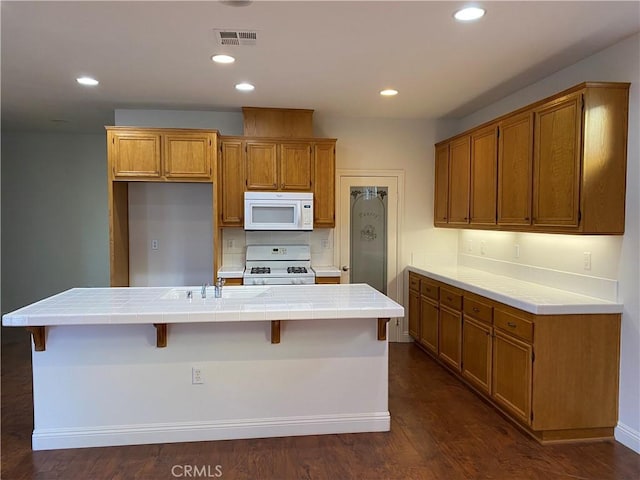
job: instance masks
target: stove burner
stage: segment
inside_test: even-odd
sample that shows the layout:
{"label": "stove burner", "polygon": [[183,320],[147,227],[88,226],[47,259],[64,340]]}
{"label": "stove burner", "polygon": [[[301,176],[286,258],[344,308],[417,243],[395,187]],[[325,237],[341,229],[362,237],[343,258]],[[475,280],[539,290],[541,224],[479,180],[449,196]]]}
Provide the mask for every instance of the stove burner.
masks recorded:
{"label": "stove burner", "polygon": [[307,273],[307,271],[306,267],[288,267],[287,269],[287,273],[295,273],[293,274]]}
{"label": "stove burner", "polygon": [[271,273],[270,271],[270,267],[252,267],[250,273],[253,274],[267,274]]}

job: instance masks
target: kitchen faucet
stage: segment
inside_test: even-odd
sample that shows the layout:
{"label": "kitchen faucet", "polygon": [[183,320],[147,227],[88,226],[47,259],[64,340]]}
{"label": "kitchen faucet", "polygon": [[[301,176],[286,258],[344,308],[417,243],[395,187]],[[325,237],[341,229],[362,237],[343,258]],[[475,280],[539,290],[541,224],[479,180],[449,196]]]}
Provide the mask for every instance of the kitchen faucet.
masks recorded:
{"label": "kitchen faucet", "polygon": [[222,288],[225,283],[225,280],[219,277],[216,282],[215,284],[215,288],[214,292],[215,298],[221,298],[222,296]]}

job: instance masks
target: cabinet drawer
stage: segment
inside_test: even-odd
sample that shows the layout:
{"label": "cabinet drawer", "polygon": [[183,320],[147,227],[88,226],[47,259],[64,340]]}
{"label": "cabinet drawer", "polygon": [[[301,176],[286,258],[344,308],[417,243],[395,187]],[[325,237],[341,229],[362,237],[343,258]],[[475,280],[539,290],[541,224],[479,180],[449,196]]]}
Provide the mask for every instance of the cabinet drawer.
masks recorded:
{"label": "cabinet drawer", "polygon": [[529,321],[498,309],[496,309],[494,313],[494,325],[499,328],[508,333],[529,342],[533,342],[533,323]]}
{"label": "cabinet drawer", "polygon": [[416,274],[410,272],[409,275],[409,289],[418,292],[420,291],[420,276]]}
{"label": "cabinet drawer", "polygon": [[453,309],[460,311],[462,308],[462,295],[446,288],[442,287],[440,293],[440,302],[445,305]]}
{"label": "cabinet drawer", "polygon": [[468,298],[465,296],[463,303],[463,310],[465,314],[478,320],[491,324],[493,316],[493,309],[490,305],[477,301],[474,299]]}
{"label": "cabinet drawer", "polygon": [[439,286],[434,282],[427,280],[423,279],[421,283],[421,295],[432,299],[437,301],[439,298]]}

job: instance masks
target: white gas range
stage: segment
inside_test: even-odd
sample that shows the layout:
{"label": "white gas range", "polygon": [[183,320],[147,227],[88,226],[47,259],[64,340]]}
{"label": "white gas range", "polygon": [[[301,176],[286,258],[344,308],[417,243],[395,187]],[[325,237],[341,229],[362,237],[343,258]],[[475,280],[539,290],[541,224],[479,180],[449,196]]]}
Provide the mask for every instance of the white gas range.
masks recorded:
{"label": "white gas range", "polygon": [[246,259],[243,285],[302,285],[315,283],[315,273],[311,267],[310,245],[248,245],[246,252]]}

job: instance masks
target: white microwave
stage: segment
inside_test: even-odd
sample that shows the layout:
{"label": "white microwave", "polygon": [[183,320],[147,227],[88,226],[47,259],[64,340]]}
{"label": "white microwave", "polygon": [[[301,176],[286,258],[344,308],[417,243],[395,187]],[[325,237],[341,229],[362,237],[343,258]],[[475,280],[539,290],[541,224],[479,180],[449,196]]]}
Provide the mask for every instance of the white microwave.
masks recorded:
{"label": "white microwave", "polygon": [[301,230],[308,231],[313,230],[313,193],[307,192],[244,192],[244,230]]}

